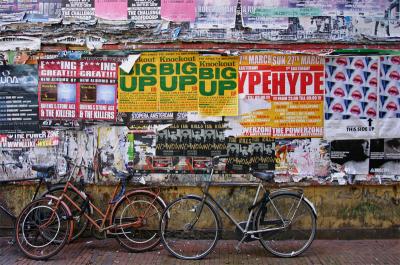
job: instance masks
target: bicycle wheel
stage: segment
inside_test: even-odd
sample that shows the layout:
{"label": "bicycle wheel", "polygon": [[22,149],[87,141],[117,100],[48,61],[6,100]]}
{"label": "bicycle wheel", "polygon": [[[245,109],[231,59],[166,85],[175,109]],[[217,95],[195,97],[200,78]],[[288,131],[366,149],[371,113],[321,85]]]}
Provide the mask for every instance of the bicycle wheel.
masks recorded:
{"label": "bicycle wheel", "polygon": [[311,244],[315,236],[316,230],[316,218],[310,205],[297,194],[289,193],[283,193],[271,197],[264,208],[259,209],[255,216],[254,225],[256,230],[269,229],[273,230],[267,232],[259,233],[260,242],[266,250],[279,257],[294,257],[299,255],[305,251]]}
{"label": "bicycle wheel", "polygon": [[54,208],[55,201],[47,198],[41,198],[30,203],[25,207],[19,216],[16,223],[16,242],[18,246],[25,255],[32,259],[39,260],[45,260],[57,254],[65,245],[69,239],[72,222],[68,217],[68,211],[61,203],[57,209]]}
{"label": "bicycle wheel", "polygon": [[148,193],[134,192],[123,198],[115,207],[112,217],[113,225],[120,227],[114,231],[110,231],[116,233],[116,240],[125,248],[130,251],[137,252],[141,252],[152,249],[159,244],[160,238],[158,228],[162,213],[165,207],[160,198]]}
{"label": "bicycle wheel", "polygon": [[[89,223],[89,221],[84,214],[82,214],[67,200],[63,200],[68,207],[70,208],[72,216],[73,216],[74,224],[74,228],[72,237],[70,241],[76,240],[79,237],[83,234],[87,227]],[[47,191],[40,196],[43,197],[49,194],[54,196],[59,197],[63,191],[65,185],[57,185],[52,187]],[[72,189],[68,188],[66,193],[76,204],[80,206],[83,203],[84,199],[80,196]],[[87,214],[90,216],[91,212],[89,208],[85,210]]]}
{"label": "bicycle wheel", "polygon": [[220,224],[218,216],[213,206],[206,201],[203,204],[201,198],[187,196],[174,201],[164,210],[160,224],[161,239],[166,249],[174,256],[181,259],[193,260],[203,258],[211,252],[215,246],[219,238],[220,230]]}

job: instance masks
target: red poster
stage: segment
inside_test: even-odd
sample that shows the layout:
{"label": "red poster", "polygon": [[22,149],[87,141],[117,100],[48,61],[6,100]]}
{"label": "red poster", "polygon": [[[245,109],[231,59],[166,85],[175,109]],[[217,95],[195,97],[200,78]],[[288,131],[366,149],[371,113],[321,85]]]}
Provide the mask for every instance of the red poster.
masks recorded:
{"label": "red poster", "polygon": [[116,109],[117,98],[118,66],[117,62],[103,61],[79,61],[79,88],[80,92],[79,103],[79,118],[85,120],[104,120],[115,121],[117,112]]}
{"label": "red poster", "polygon": [[41,60],[39,63],[39,88],[38,92],[39,108],[39,118],[44,120],[49,119],[77,119],[77,107],[76,100],[79,96],[79,92],[77,87],[77,83],[79,75],[78,67],[79,65],[77,61],[59,60]]}

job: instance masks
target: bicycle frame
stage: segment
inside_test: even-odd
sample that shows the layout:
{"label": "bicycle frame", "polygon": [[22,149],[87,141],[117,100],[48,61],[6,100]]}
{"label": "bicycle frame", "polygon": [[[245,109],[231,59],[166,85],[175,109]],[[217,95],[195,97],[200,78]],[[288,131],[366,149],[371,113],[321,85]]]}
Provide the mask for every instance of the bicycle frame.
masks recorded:
{"label": "bicycle frame", "polygon": [[[254,198],[252,206],[249,208],[251,209],[248,216],[245,228],[242,228],[238,221],[222,206],[218,202],[209,192],[209,187],[211,186],[213,173],[213,168],[211,168],[210,179],[207,183],[204,189],[202,189],[203,196],[202,197],[202,203],[198,212],[196,219],[191,225],[193,226],[200,216],[205,202],[207,199],[217,206],[218,209],[224,213],[224,214],[244,235],[241,242],[248,236],[254,237],[255,234],[267,232],[284,229],[289,226],[293,219],[299,207],[301,202],[304,198],[304,194],[301,192],[301,198],[294,211],[289,221],[284,218],[276,207],[274,203],[270,198],[270,192],[264,188],[261,182],[258,183],[256,194]],[[258,230],[250,230],[250,224],[252,221],[253,214],[258,204],[270,200],[275,211],[278,215],[283,226]],[[257,201],[258,198],[262,189],[264,190],[264,197],[259,201]],[[288,212],[291,213],[292,209]]]}
{"label": "bicycle frame", "polygon": [[[112,229],[119,229],[129,227],[140,227],[141,223],[141,218],[147,215],[150,208],[150,204],[145,212],[143,216],[140,216],[139,220],[131,223],[118,225],[112,225],[111,217],[115,206],[119,202],[114,202],[117,195],[117,193],[121,186],[121,182],[118,183],[113,192],[112,197],[109,203],[105,213],[98,208],[89,200],[88,203],[88,207],[92,207],[101,217],[101,224],[99,225],[91,216],[86,213],[86,211],[82,211],[82,208],[73,201],[66,193],[68,189],[72,189],[74,191],[84,200],[88,200],[87,194],[83,193],[73,185],[69,179],[65,185],[63,192],[58,198],[54,208],[54,212],[56,211],[62,201],[67,201],[77,210],[82,213],[97,230],[101,232],[106,231]],[[151,192],[154,197],[152,204],[157,200],[160,190],[155,193]],[[136,189],[132,192],[149,192],[148,189]],[[120,200],[127,196],[126,194],[120,198]],[[108,220],[110,225],[106,226]]]}

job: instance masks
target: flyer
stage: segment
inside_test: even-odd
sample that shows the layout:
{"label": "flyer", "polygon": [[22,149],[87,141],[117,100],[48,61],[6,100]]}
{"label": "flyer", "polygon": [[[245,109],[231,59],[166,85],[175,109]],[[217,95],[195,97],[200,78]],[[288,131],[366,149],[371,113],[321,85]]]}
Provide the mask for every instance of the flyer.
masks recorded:
{"label": "flyer", "polygon": [[128,19],[133,21],[136,26],[157,25],[161,22],[161,0],[150,0],[146,1],[140,0],[128,0]]}
{"label": "flyer", "polygon": [[184,22],[188,21],[191,22],[195,20],[196,14],[196,1],[194,0],[161,0],[161,15],[162,19],[170,21],[179,22]]}
{"label": "flyer", "polygon": [[95,0],[95,16],[102,19],[111,20],[127,20],[128,12],[128,0]]}
{"label": "flyer", "polygon": [[0,133],[14,133],[25,132],[29,133],[38,132],[39,128],[38,123],[38,71],[36,66],[32,65],[0,65]]}
{"label": "flyer", "polygon": [[393,138],[400,137],[400,64],[400,56],[388,56],[380,58],[380,67],[379,98],[379,138]]}
{"label": "flyer", "polygon": [[227,57],[215,56],[200,56],[199,61],[199,114],[206,116],[238,116],[238,82],[237,84],[239,58],[231,56]]}
{"label": "flyer", "polygon": [[58,120],[63,119],[73,120],[78,118],[77,103],[77,98],[79,98],[79,93],[77,84],[79,76],[79,61],[61,60],[39,60],[39,117],[41,120],[54,119]]}
{"label": "flyer", "polygon": [[117,86],[118,65],[116,62],[108,61],[94,61],[79,61],[79,95],[80,93],[79,102],[79,118],[85,120],[102,120],[115,121],[117,114]]}
{"label": "flyer", "polygon": [[370,161],[370,168],[369,172],[373,174],[380,175],[398,175],[400,168],[400,138],[389,138],[387,139],[371,139],[370,144],[371,142]]}
{"label": "flyer", "polygon": [[163,53],[158,53],[158,57],[159,63],[158,67],[159,75],[159,111],[164,112],[183,112],[198,111],[198,54],[193,52],[183,53],[185,52],[165,52]]}
{"label": "flyer", "polygon": [[196,16],[195,20],[191,25],[192,28],[215,29],[219,29],[234,28],[235,24],[237,4],[238,4],[238,0],[221,0],[217,1],[209,0],[196,0]]}
{"label": "flyer", "polygon": [[254,137],[259,136],[278,138],[292,137],[296,138],[303,137],[321,137],[323,133],[323,110],[324,58],[312,55],[259,53],[245,53],[240,56],[239,73],[239,84],[240,118],[236,130],[240,136]]}
{"label": "flyer", "polygon": [[352,139],[356,138],[361,139],[377,137],[378,115],[378,102],[379,58],[375,57],[341,57],[328,58],[326,63],[325,82],[326,93],[325,100],[325,138],[329,140],[338,139]]}
{"label": "flyer", "polygon": [[[396,1],[388,0],[356,0],[358,1],[353,0],[349,1],[350,0],[336,0],[336,7],[338,15],[351,16],[357,17],[358,16],[383,17],[387,16],[386,12],[391,12],[392,9],[396,9],[396,12],[398,12],[399,2],[395,0]],[[386,8],[390,8],[387,11]]]}
{"label": "flyer", "polygon": [[159,74],[158,68],[159,62],[159,58],[157,53],[142,53],[140,57],[136,62],[131,71],[128,73],[119,68],[118,96],[119,94],[118,111],[121,112],[158,112],[159,92],[158,86]]}

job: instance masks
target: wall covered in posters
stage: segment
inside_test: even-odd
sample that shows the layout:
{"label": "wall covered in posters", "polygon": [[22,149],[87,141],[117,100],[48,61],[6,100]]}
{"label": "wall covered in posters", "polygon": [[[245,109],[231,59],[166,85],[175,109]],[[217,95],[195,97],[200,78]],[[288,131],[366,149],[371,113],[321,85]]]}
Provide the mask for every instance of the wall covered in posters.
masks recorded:
{"label": "wall covered in posters", "polygon": [[[70,156],[90,167],[85,174],[88,181],[113,181],[112,166],[121,169],[131,168],[137,172],[156,176],[161,180],[173,174],[204,174],[212,156],[227,155],[216,168],[216,173],[241,177],[251,169],[275,172],[277,182],[340,183],[351,183],[355,180],[367,182],[398,181],[400,138],[398,127],[399,56],[324,56],[259,52],[245,52],[237,56],[226,56],[185,52],[153,52],[141,54],[131,66],[122,70],[119,66],[120,58],[87,56],[83,59],[63,59],[56,56],[51,59],[40,59],[37,65],[1,65],[0,84],[3,102],[0,137],[0,163],[4,163],[2,170],[7,173],[3,179],[33,177],[32,164],[39,163],[60,165],[60,173],[66,164],[63,154]],[[34,131],[29,129],[29,122],[24,122],[22,127],[18,122],[31,112]],[[22,171],[9,164],[18,161],[27,162]]]}

